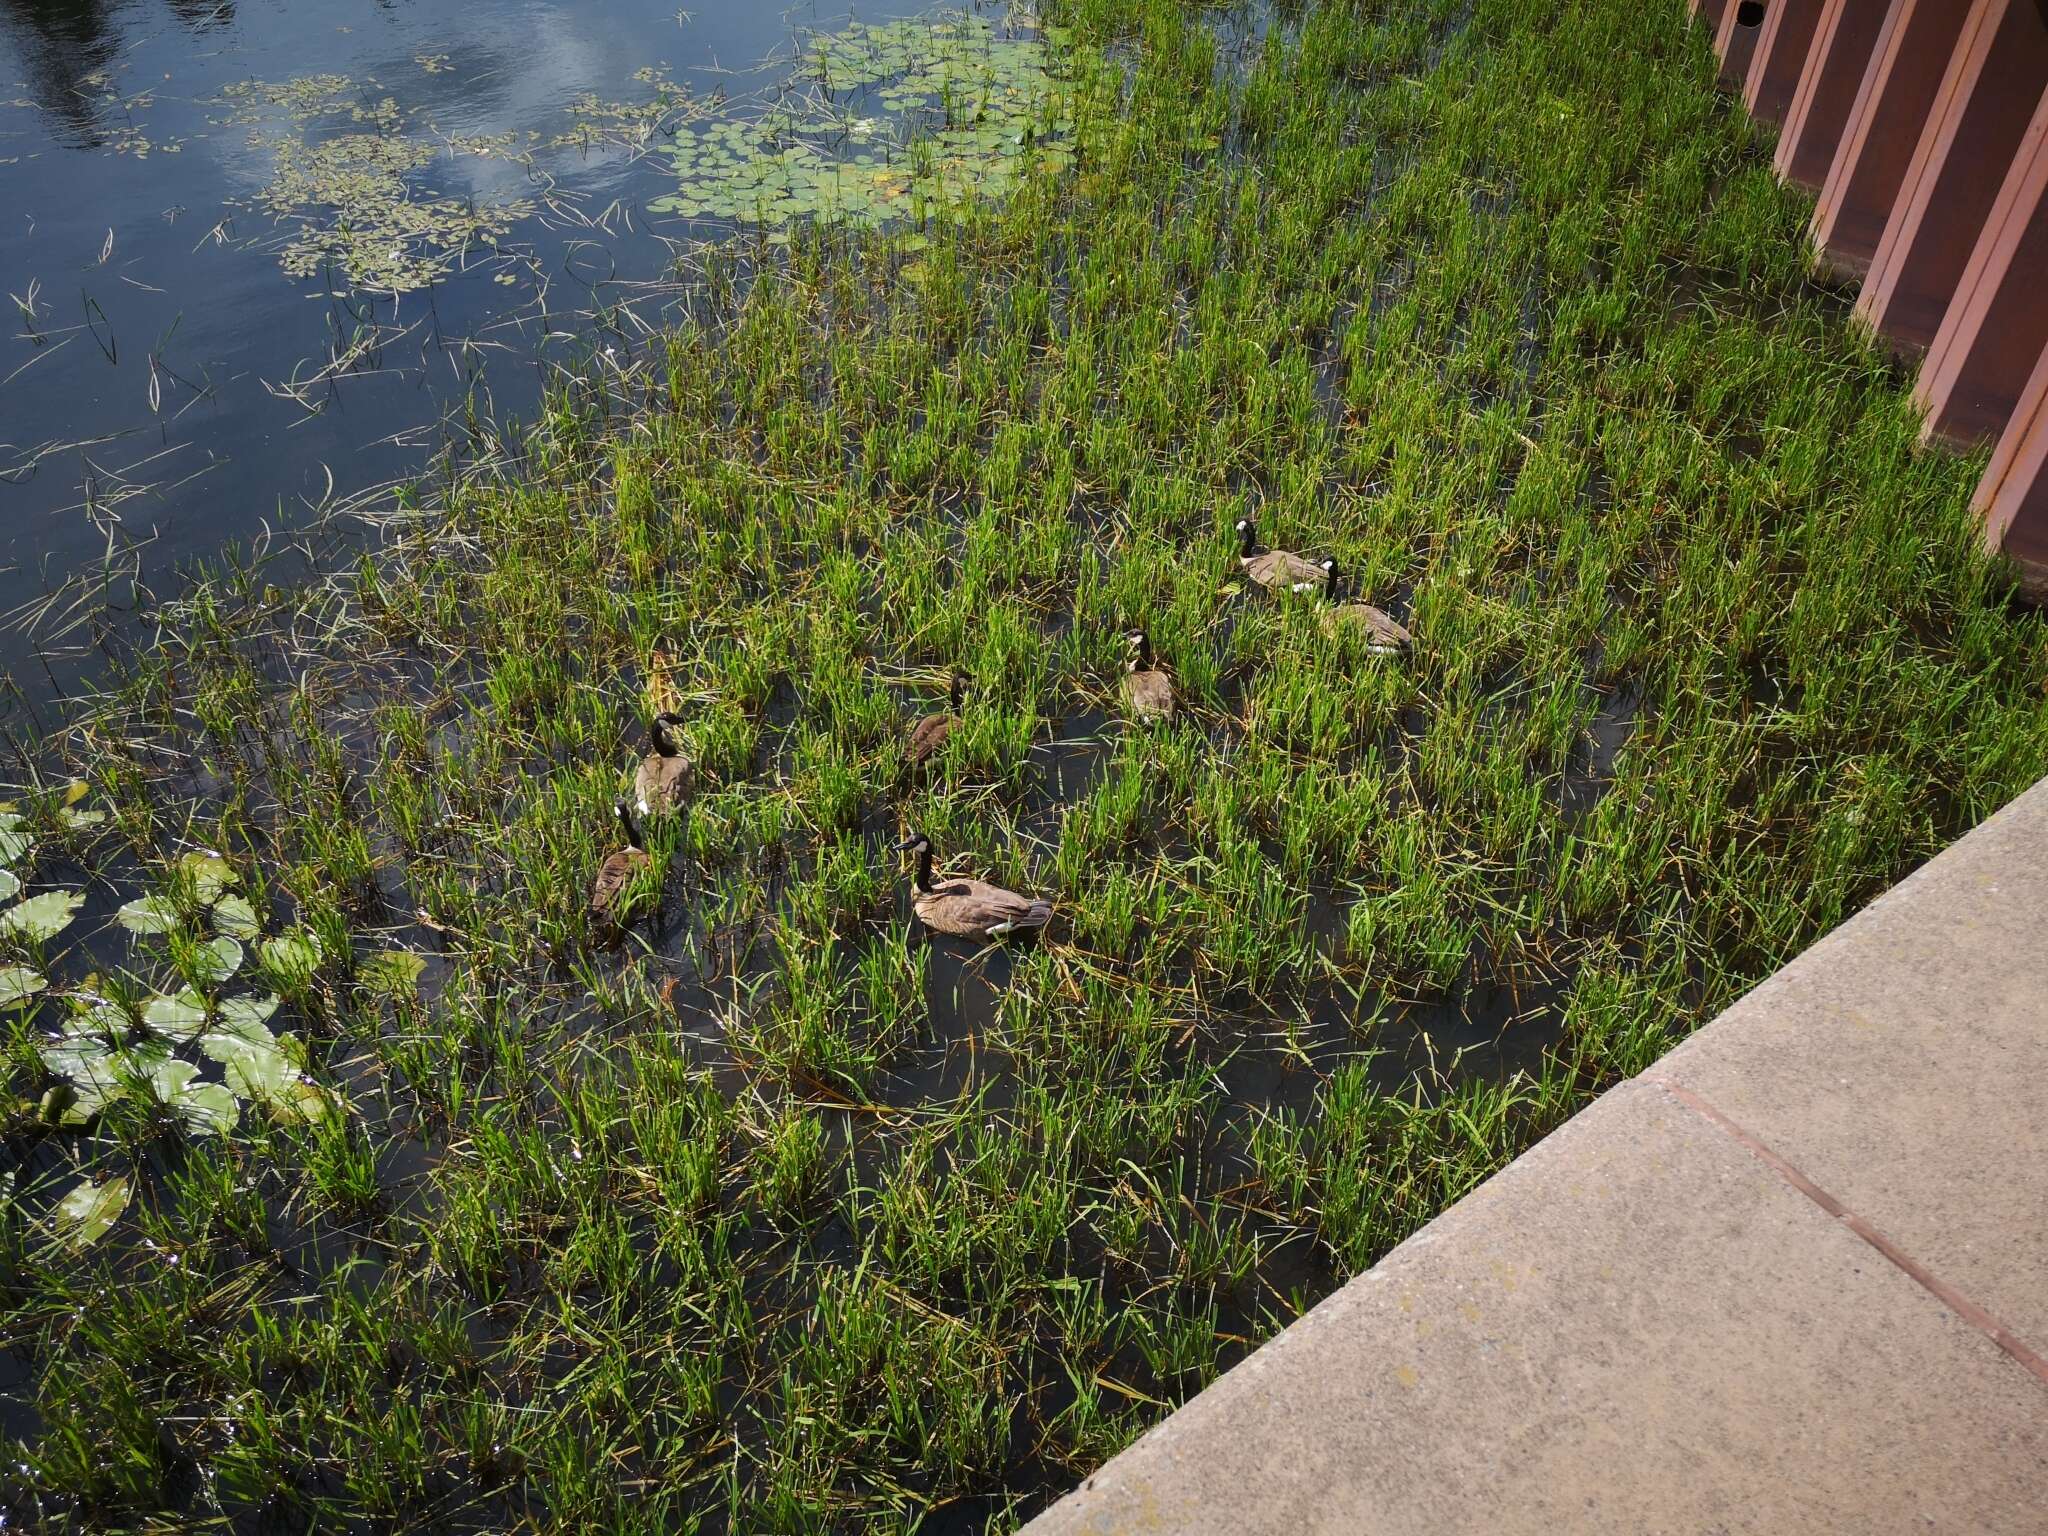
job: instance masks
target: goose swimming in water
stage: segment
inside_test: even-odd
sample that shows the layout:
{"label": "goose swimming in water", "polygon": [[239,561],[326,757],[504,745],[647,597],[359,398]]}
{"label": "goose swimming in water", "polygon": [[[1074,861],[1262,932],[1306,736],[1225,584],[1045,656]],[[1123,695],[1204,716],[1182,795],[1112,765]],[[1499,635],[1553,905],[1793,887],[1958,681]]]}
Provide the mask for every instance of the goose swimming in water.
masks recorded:
{"label": "goose swimming in water", "polygon": [[1170,677],[1156,667],[1148,634],[1143,629],[1131,631],[1126,637],[1131,651],[1124,683],[1124,694],[1127,707],[1135,718],[1148,722],[1171,722],[1175,711],[1175,696]]}
{"label": "goose swimming in water", "polygon": [[962,708],[967,684],[971,680],[966,672],[957,670],[952,675],[949,690],[950,712],[933,713],[917,721],[910,731],[906,751],[907,766],[913,768],[923,765],[942,748],[946,740],[962,724],[957,712]]}
{"label": "goose swimming in water", "polygon": [[626,893],[634,876],[649,867],[651,860],[640,829],[627,803],[622,800],[615,803],[614,812],[624,831],[627,845],[608,854],[594,877],[588,906],[589,917],[598,924],[614,924],[623,918]]}
{"label": "goose swimming in water", "polygon": [[[1383,610],[1369,603],[1355,601],[1324,608],[1321,612],[1321,621],[1325,631],[1334,634],[1346,628],[1355,628],[1365,635],[1368,649],[1374,654],[1383,655],[1405,654],[1413,644],[1410,632]],[[1336,562],[1328,561],[1328,580],[1326,595],[1335,603],[1338,585]]]}
{"label": "goose swimming in water", "polygon": [[1243,518],[1235,525],[1240,541],[1239,556],[1241,568],[1253,582],[1271,591],[1314,592],[1326,588],[1329,564],[1318,565],[1286,550],[1272,550],[1255,554],[1256,528],[1252,518]]}
{"label": "goose swimming in water", "polygon": [[689,797],[694,767],[682,751],[672,729],[684,723],[679,715],[665,711],[655,716],[650,726],[650,740],[653,750],[643,757],[636,771],[634,786],[636,810],[642,818],[679,807]]}
{"label": "goose swimming in water", "polygon": [[898,845],[898,852],[914,852],[916,860],[912,906],[920,922],[934,931],[955,936],[997,940],[1013,933],[1043,929],[1053,913],[1051,902],[1026,896],[981,881],[961,878],[933,883],[933,845],[928,837],[915,832]]}

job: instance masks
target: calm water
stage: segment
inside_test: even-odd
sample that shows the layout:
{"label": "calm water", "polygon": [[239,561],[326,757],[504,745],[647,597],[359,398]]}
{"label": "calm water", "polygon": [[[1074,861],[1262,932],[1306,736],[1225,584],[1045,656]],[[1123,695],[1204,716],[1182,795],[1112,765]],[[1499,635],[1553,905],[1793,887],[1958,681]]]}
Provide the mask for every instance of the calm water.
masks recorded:
{"label": "calm water", "polygon": [[[0,642],[11,712],[32,707],[92,671],[92,633],[56,616],[112,556],[123,577],[102,590],[129,604],[131,571],[161,596],[196,557],[305,524],[314,510],[411,474],[430,459],[449,409],[474,394],[496,415],[531,417],[544,365],[607,345],[630,367],[638,324],[675,302],[674,243],[716,232],[647,207],[678,186],[659,149],[678,125],[778,91],[806,37],[930,8],[910,0],[775,7],[746,0],[611,0],[110,0],[0,0],[0,290],[0,608],[11,617],[60,593],[31,634],[10,623]],[[493,242],[464,241],[467,220],[482,220]]]}

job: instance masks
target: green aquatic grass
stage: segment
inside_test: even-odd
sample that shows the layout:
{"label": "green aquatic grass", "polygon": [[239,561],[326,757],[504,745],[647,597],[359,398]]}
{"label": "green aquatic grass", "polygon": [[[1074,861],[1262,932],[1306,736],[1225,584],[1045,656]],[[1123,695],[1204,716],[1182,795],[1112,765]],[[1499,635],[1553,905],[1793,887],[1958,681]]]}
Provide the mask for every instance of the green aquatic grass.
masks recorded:
{"label": "green aquatic grass", "polygon": [[[702,302],[651,358],[569,379],[491,461],[394,508],[374,556],[290,594],[229,569],[171,614],[125,686],[61,741],[109,819],[72,828],[42,809],[28,892],[63,883],[60,854],[187,924],[137,941],[203,993],[221,914],[180,854],[219,849],[263,938],[245,945],[329,1114],[247,1113],[224,1135],[132,1095],[84,1127],[48,1123],[44,1050],[79,996],[81,959],[25,948],[48,985],[11,1012],[4,1316],[37,1421],[5,1458],[11,1509],[51,1530],[181,1521],[552,1530],[1008,1529],[1484,1177],[2048,769],[2045,634],[1976,545],[1968,463],[1919,454],[1904,385],[1801,268],[1801,209],[1677,17],[1610,0],[1554,12],[1500,0],[1288,7],[1246,58],[1175,0],[1075,0],[1046,14],[1071,32],[1072,165],[1030,167],[1007,203],[929,223],[920,249],[823,221],[702,255]],[[691,811],[650,826],[660,908],[613,943],[583,906],[653,707],[679,709],[702,788]],[[911,944],[896,840],[924,830],[950,866],[1056,900],[1054,931],[1016,952]],[[1230,528],[1251,513],[1269,545],[1336,557],[1355,591],[1409,623],[1414,655],[1376,658],[1301,601],[1246,590]],[[1169,728],[1121,721],[1122,633],[1142,624],[1183,703]],[[939,704],[955,667],[973,675],[959,729],[925,772],[905,774],[903,728]]]}

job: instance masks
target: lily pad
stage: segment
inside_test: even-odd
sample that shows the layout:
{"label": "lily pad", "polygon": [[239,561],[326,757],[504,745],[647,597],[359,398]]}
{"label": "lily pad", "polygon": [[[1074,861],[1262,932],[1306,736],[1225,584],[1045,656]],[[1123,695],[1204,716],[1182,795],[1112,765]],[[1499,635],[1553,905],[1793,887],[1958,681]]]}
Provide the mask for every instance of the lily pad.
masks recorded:
{"label": "lily pad", "polygon": [[16,965],[0,968],[0,1008],[18,1008],[48,987],[47,978],[31,968]]}
{"label": "lily pad", "polygon": [[192,1063],[177,1059],[167,1059],[154,1066],[147,1078],[149,1089],[157,1102],[177,1115],[192,1135],[224,1135],[233,1129],[239,1119],[239,1108],[232,1093],[224,1084],[196,1082],[198,1068]]}
{"label": "lily pad", "polygon": [[107,1104],[125,1095],[127,1090],[124,1084],[116,1082],[104,1088],[86,1089],[71,1081],[65,1081],[54,1085],[45,1092],[39,1104],[39,1115],[46,1124],[62,1126],[84,1126],[101,1112]]}
{"label": "lily pad", "polygon": [[32,839],[22,828],[20,814],[13,812],[0,812],[0,864],[11,865],[32,847]]}
{"label": "lily pad", "polygon": [[206,849],[185,853],[179,860],[179,866],[192,880],[195,894],[201,903],[210,905],[216,903],[224,893],[238,883],[238,878],[232,867],[217,853]]}
{"label": "lily pad", "polygon": [[118,1095],[127,1063],[121,1049],[99,1034],[79,1034],[40,1046],[39,1056],[45,1068],[71,1085],[82,1098],[97,1104]]}
{"label": "lily pad", "polygon": [[332,1096],[319,1085],[302,1076],[287,1085],[279,1095],[268,1100],[266,1106],[277,1119],[288,1124],[312,1124],[332,1113],[335,1107]]}
{"label": "lily pad", "polygon": [[0,913],[0,934],[40,941],[48,940],[69,927],[85,900],[82,891],[51,891],[29,898]]}
{"label": "lily pad", "polygon": [[208,1012],[205,1001],[196,993],[187,988],[174,996],[162,996],[151,999],[143,1011],[143,1023],[152,1032],[168,1040],[185,1043],[197,1038],[206,1027]]}
{"label": "lily pad", "polygon": [[261,926],[253,905],[246,897],[236,894],[222,896],[214,905],[211,914],[213,926],[218,934],[245,941],[255,940],[260,934]]}
{"label": "lily pad", "polygon": [[12,899],[21,889],[21,879],[10,870],[0,869],[0,901]]}
{"label": "lily pad", "polygon": [[225,1084],[238,1097],[265,1103],[284,1097],[302,1076],[284,1046],[284,1041],[274,1038],[264,1045],[243,1041],[233,1042],[234,1049],[223,1052]]}
{"label": "lily pad", "polygon": [[139,934],[162,934],[175,930],[180,924],[179,915],[173,903],[166,897],[159,895],[149,895],[124,904],[116,914],[117,921],[130,931]]}
{"label": "lily pad", "polygon": [[257,996],[253,994],[245,994],[221,1000],[218,1008],[219,1026],[222,1031],[234,1032],[263,1027],[279,1006],[279,999],[274,995]]}
{"label": "lily pad", "polygon": [[414,990],[425,967],[425,958],[417,953],[403,950],[392,950],[368,957],[359,968],[364,981],[375,990],[395,996]]}
{"label": "lily pad", "polygon": [[235,1000],[246,1005],[201,1038],[199,1045],[202,1052],[223,1064],[226,1085],[237,1096],[270,1105],[291,1104],[303,1098],[295,1087],[303,1078],[304,1054],[299,1041],[291,1035],[274,1035],[263,1020],[276,1007],[276,998]]}
{"label": "lily pad", "polygon": [[288,986],[302,985],[312,977],[322,960],[322,950],[317,936],[303,929],[298,929],[262,943],[259,952],[263,968]]}
{"label": "lily pad", "polygon": [[244,957],[244,949],[240,942],[230,936],[220,935],[200,946],[194,954],[194,968],[200,981],[209,985],[216,985],[232,977],[239,968]]}
{"label": "lily pad", "polygon": [[128,1178],[118,1176],[100,1184],[88,1179],[82,1181],[59,1201],[51,1217],[54,1235],[59,1245],[76,1250],[83,1250],[100,1240],[112,1227],[129,1203],[131,1188]]}
{"label": "lily pad", "polygon": [[92,1119],[109,1103],[125,1095],[131,1066],[126,1056],[102,1038],[82,1035],[42,1047],[40,1055],[45,1067],[63,1080],[44,1094],[40,1110],[46,1122],[63,1125],[84,1125]]}

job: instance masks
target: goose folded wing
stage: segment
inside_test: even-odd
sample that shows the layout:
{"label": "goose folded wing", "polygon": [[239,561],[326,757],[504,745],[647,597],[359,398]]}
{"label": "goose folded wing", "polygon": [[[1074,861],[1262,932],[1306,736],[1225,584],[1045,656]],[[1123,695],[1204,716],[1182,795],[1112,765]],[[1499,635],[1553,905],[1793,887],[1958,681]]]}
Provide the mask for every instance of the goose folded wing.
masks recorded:
{"label": "goose folded wing", "polygon": [[920,917],[927,925],[942,932],[974,936],[1044,926],[1051,916],[1051,904],[1042,899],[1029,898],[979,880],[951,880],[918,897],[915,904]]}
{"label": "goose folded wing", "polygon": [[1324,570],[1291,552],[1275,550],[1252,558],[1244,567],[1252,579],[1264,587],[1275,588],[1319,585],[1326,579]]}

